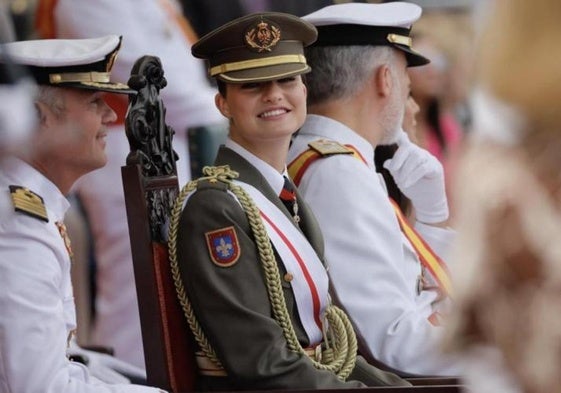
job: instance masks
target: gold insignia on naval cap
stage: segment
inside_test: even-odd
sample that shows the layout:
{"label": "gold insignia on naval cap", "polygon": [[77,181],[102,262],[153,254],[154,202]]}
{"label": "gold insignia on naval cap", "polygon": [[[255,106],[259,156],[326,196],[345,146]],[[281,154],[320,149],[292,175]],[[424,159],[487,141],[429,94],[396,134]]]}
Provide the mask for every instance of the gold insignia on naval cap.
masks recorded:
{"label": "gold insignia on naval cap", "polygon": [[29,189],[20,186],[10,185],[9,187],[15,210],[47,222],[49,221],[44,203],[43,198]]}
{"label": "gold insignia on naval cap", "polygon": [[244,36],[245,44],[251,49],[260,53],[266,51],[270,52],[277,44],[281,38],[281,32],[280,27],[272,22],[261,19],[261,20],[247,29]]}
{"label": "gold insignia on naval cap", "polygon": [[347,147],[335,141],[330,140],[326,139],[321,139],[309,143],[308,146],[323,156],[329,155],[340,154],[351,154],[354,152]]}

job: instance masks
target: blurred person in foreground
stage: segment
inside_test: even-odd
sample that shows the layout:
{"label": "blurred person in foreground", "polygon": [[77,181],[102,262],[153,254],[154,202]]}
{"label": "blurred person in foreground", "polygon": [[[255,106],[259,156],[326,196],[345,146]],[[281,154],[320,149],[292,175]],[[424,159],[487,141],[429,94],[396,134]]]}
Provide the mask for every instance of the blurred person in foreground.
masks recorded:
{"label": "blurred person in foreground", "polygon": [[344,388],[383,385],[409,385],[396,375],[376,369],[357,356],[356,337],[346,315],[331,304],[328,293],[329,283],[323,260],[323,244],[321,232],[311,212],[286,175],[286,157],[292,134],[302,125],[306,114],[306,89],[301,75],[310,72],[302,48],[314,42],[318,33],[312,25],[295,16],[281,13],[257,13],[231,21],[201,38],[192,48],[194,55],[208,60],[209,74],[217,79],[219,91],[215,99],[220,112],[229,120],[229,135],[225,145],[220,148],[213,168],[206,169],[206,176],[184,187],[176,203],[170,228],[170,260],[180,273],[175,279],[182,284],[182,304],[192,305],[184,309],[199,347],[199,390],[315,389]]}
{"label": "blurred person in foreground", "polygon": [[[56,0],[40,0],[37,15],[38,30],[43,38],[86,38],[109,34],[118,34],[124,36],[124,44],[113,67],[113,74],[117,79],[126,81],[136,60],[147,54],[159,57],[168,82],[161,94],[166,106],[166,121],[174,130],[174,149],[178,155],[177,169],[180,185],[191,179],[188,142],[188,129],[202,126],[225,127],[225,121],[214,105],[215,90],[210,85],[205,75],[203,63],[190,54],[190,47],[197,39],[176,0]],[[128,100],[112,95],[108,100],[115,109],[119,119],[108,127],[107,166],[84,177],[76,184],[74,191],[78,193],[90,225],[96,265],[95,318],[90,344],[111,347],[117,357],[144,369],[143,346],[124,196],[120,168],[124,165],[130,149],[124,130],[124,121]]]}
{"label": "blurred person in foreground", "polygon": [[457,210],[458,242],[454,255],[459,280],[455,294],[456,308],[451,320],[448,347],[465,355],[470,360],[466,372],[473,393],[504,392],[545,393],[560,391],[561,385],[561,319],[558,312],[561,301],[561,154],[561,57],[556,49],[561,32],[561,3],[556,0],[540,0],[532,2],[521,0],[498,0],[489,13],[488,24],[482,35],[477,68],[480,89],[475,101],[475,127],[466,150],[460,161],[458,180],[454,186]]}
{"label": "blurred person in foreground", "polygon": [[[21,393],[44,392],[157,392],[158,389],[134,385],[105,383],[90,374],[97,366],[98,376],[109,379],[116,376],[95,361],[102,359],[78,348],[69,349],[76,326],[74,298],[70,276],[72,249],[63,221],[69,203],[65,196],[79,177],[106,164],[105,141],[108,125],[116,120],[116,114],[104,100],[106,92],[126,94],[133,92],[126,84],[110,83],[111,67],[122,40],[116,35],[86,40],[52,40],[20,41],[2,45],[2,51],[6,52],[15,63],[26,66],[39,85],[34,103],[37,117],[37,128],[29,142],[33,146],[25,146],[1,160],[0,186],[0,317],[0,391]],[[67,356],[72,354],[80,356],[89,367],[71,360]]]}
{"label": "blurred person in foreground", "polygon": [[[429,60],[414,50],[410,32],[412,25],[421,15],[421,8],[411,3],[396,2],[385,4],[367,4],[349,3],[330,6],[303,17],[318,28],[318,41],[305,51],[312,70],[308,78],[308,117],[294,140],[289,153],[289,172],[317,218],[325,238],[326,254],[335,297],[351,318],[359,336],[361,353],[406,374],[452,376],[461,373],[461,367],[452,357],[441,355],[438,345],[443,332],[441,317],[450,306],[451,281],[443,258],[455,234],[448,226],[448,208],[442,167],[436,158],[413,143],[402,129],[406,101],[410,95],[408,68],[427,64]],[[375,169],[374,152],[375,146],[394,143],[399,146],[393,158],[384,163],[403,194],[410,199],[415,211],[415,225],[410,225],[400,208],[388,196],[386,185]]]}

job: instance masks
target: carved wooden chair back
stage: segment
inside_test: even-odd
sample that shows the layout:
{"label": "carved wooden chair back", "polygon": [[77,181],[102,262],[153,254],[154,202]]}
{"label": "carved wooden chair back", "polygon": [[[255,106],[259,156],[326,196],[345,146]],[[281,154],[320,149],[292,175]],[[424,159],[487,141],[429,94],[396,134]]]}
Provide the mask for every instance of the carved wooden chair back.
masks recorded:
{"label": "carved wooden chair back", "polygon": [[122,169],[122,174],[141,324],[148,384],[174,392],[188,392],[194,389],[196,372],[194,347],[182,309],[177,298],[168,260],[167,235],[167,225],[171,209],[178,192],[178,182],[175,162],[177,158],[172,146],[173,131],[165,122],[165,107],[158,93],[166,84],[160,60],[152,56],[144,56],[135,63],[128,83],[138,94],[130,96],[125,128],[131,150]]}

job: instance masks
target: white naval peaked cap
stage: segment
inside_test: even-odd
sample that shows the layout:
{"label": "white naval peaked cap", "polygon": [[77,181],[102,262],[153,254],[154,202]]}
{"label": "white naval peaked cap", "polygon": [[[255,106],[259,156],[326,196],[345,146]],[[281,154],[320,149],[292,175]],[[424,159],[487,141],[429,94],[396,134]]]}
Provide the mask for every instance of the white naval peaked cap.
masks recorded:
{"label": "white naval peaked cap", "polygon": [[380,45],[391,46],[404,52],[409,66],[418,66],[427,64],[431,61],[412,49],[412,41],[410,34],[413,23],[419,19],[422,13],[422,8],[415,4],[403,2],[391,2],[381,4],[359,3],[346,3],[331,5],[309,14],[301,18],[311,23],[318,29],[318,39],[312,46]]}
{"label": "white naval peaked cap", "polygon": [[2,44],[2,50],[6,52],[13,63],[24,65],[39,85],[50,85],[58,87],[71,87],[128,94],[136,93],[125,84],[121,83],[111,83],[110,78],[110,73],[121,45],[121,37],[114,34],[102,37],[85,39],[47,39],[20,41]]}

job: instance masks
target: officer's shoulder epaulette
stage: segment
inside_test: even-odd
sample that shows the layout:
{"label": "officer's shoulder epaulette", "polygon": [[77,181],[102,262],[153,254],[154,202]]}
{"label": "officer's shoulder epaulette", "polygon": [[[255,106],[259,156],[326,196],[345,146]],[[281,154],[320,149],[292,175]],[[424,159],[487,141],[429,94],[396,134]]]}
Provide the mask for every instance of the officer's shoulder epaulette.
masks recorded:
{"label": "officer's shoulder epaulette", "polygon": [[342,144],[338,142],[332,140],[326,139],[319,139],[308,144],[309,147],[318,153],[322,156],[328,156],[340,154],[353,154],[353,150]]}
{"label": "officer's shoulder epaulette", "polygon": [[15,209],[14,210],[22,213],[41,220],[49,223],[49,220],[43,198],[34,192],[25,187],[14,185],[9,186],[12,201]]}

